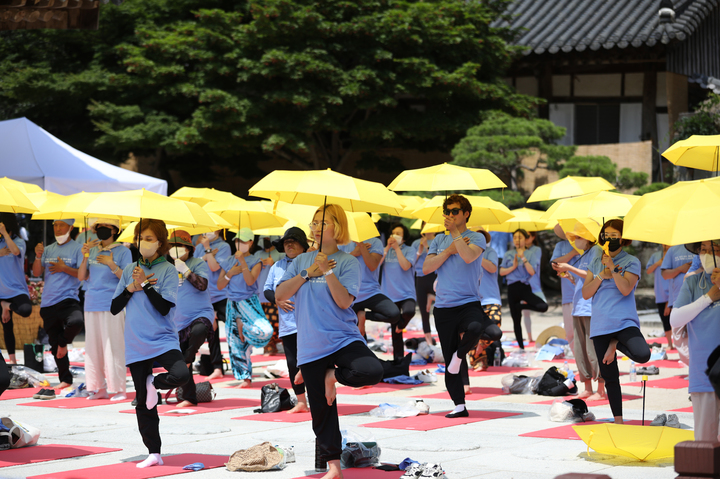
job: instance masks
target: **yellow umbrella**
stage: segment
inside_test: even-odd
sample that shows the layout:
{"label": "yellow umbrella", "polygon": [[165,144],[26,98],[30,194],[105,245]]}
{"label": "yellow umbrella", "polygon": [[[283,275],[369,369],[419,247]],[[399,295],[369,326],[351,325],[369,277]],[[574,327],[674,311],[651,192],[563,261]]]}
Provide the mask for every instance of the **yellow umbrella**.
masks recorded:
{"label": "yellow umbrella", "polygon": [[270,173],[249,189],[249,195],[288,203],[318,206],[334,203],[340,205],[345,211],[387,213],[397,215],[403,208],[398,199],[397,195],[380,183],[363,180],[329,170],[291,171],[277,170]]}
{"label": "yellow umbrella", "polygon": [[[466,196],[473,208],[467,225],[468,227],[503,223],[512,218],[512,214],[506,206],[485,196]],[[423,220],[429,223],[444,225],[444,219],[442,213],[442,207],[445,197],[443,196],[436,196],[412,213],[414,216]]]}
{"label": "yellow umbrella", "polygon": [[443,163],[444,164],[419,169],[407,170],[399,174],[387,188],[394,191],[448,191],[471,190],[481,190],[497,188],[504,188],[508,186],[493,173],[486,169],[464,167]]}
{"label": "yellow umbrella", "polygon": [[214,201],[218,201],[229,200],[237,197],[231,193],[209,188],[182,187],[169,196],[171,197],[192,202],[202,206]]}
{"label": "yellow umbrella", "polygon": [[[216,226],[204,226],[192,227],[168,224],[166,224],[169,238],[173,236],[173,230],[183,230],[187,232],[191,235],[196,235],[206,233],[213,232],[219,229],[228,229],[231,225],[220,217],[214,213],[208,213],[212,220],[216,222]],[[134,232],[138,221],[128,223],[116,241],[120,242],[134,242]]]}
{"label": "yellow umbrella", "polygon": [[63,197],[62,195],[48,191],[43,190],[39,192],[26,193],[26,195],[33,203],[38,209],[48,201],[56,200]]}
{"label": "yellow umbrella", "polygon": [[34,203],[22,191],[12,186],[4,186],[0,185],[0,211],[4,212],[19,213],[32,213],[38,210]]}
{"label": "yellow umbrella", "polygon": [[554,220],[550,222],[542,219],[544,211],[535,210],[527,208],[519,208],[509,212],[515,216],[502,224],[488,225],[487,231],[507,232],[512,233],[518,229],[524,229],[527,231],[540,231],[552,229],[555,224]]}
{"label": "yellow umbrella", "polygon": [[44,191],[40,186],[30,183],[23,182],[6,177],[2,177],[4,178],[0,178],[0,186],[10,186],[23,192],[24,193],[39,193]]}
{"label": "yellow umbrella", "polygon": [[206,211],[216,213],[235,228],[240,228],[247,227],[254,231],[257,229],[275,227],[281,227],[287,222],[287,218],[279,214],[271,213],[272,203],[268,201],[250,201],[234,196],[228,200],[216,201],[208,203],[203,207]]}
{"label": "yellow umbrella", "polygon": [[403,208],[397,216],[405,218],[413,218],[412,214],[414,210],[418,208],[429,199],[418,196],[402,195],[398,195],[398,199],[401,204]]}
{"label": "yellow umbrella", "polygon": [[676,165],[710,171],[718,171],[720,160],[720,135],[693,135],[685,140],[678,141],[662,153],[664,157]]}
{"label": "yellow umbrella", "polygon": [[[282,236],[289,227],[298,227],[302,229],[309,238],[312,235],[308,224],[312,222],[314,213],[318,208],[314,206],[307,205],[291,204],[283,202],[278,202],[277,205],[272,204],[275,214],[282,218],[287,218],[287,221],[281,226],[253,229],[254,234],[265,236]],[[259,202],[266,206],[272,202]],[[237,232],[237,227],[230,230]]]}
{"label": "yellow umbrella", "polygon": [[352,241],[359,242],[363,242],[371,238],[379,236],[379,233],[372,219],[368,214],[361,212],[347,212],[349,236]]}
{"label": "yellow umbrella", "polygon": [[32,217],[33,220],[44,220],[67,219],[81,220],[90,216],[83,211],[98,197],[99,193],[94,193],[83,192],[65,196],[60,195],[48,197],[36,213]]}
{"label": "yellow umbrella", "polygon": [[603,423],[599,424],[572,426],[580,438],[591,448],[597,452],[603,454],[623,456],[643,461],[674,457],[674,447],[678,442],[695,440],[693,431],[663,426],[652,426],[620,425]]}
{"label": "yellow umbrella", "polygon": [[584,195],[590,193],[601,191],[607,191],[615,189],[616,187],[603,178],[599,177],[582,177],[568,176],[561,179],[545,185],[539,186],[531,195],[527,201],[532,202],[544,201],[572,197]]}
{"label": "yellow umbrella", "polygon": [[620,216],[625,216],[630,209],[640,198],[639,196],[602,191],[571,198],[556,202],[542,217],[550,221],[556,221],[561,219],[609,217]]}
{"label": "yellow umbrella", "polygon": [[418,219],[412,223],[409,229],[416,230],[421,230],[423,226],[423,220],[419,219]]}
{"label": "yellow umbrella", "polygon": [[626,215],[622,237],[643,241],[673,245],[709,240],[720,238],[720,223],[716,220],[720,211],[720,177],[716,178],[679,182],[663,190],[643,195]]}
{"label": "yellow umbrella", "polygon": [[430,233],[441,233],[445,232],[445,229],[444,224],[442,224],[426,223],[424,227],[423,228],[422,227],[421,234]]}

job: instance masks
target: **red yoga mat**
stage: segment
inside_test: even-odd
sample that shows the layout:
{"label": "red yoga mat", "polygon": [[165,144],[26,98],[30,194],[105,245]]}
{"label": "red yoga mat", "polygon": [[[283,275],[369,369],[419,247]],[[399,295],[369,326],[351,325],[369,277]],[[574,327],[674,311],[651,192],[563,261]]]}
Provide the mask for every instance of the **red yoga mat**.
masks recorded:
{"label": "red yoga mat", "polygon": [[44,407],[49,408],[72,409],[77,409],[97,406],[126,403],[131,402],[135,397],[135,393],[133,392],[127,394],[127,399],[120,401],[112,401],[109,399],[105,399],[89,400],[85,397],[73,398],[60,398],[52,400],[37,400],[33,402],[25,403],[20,403],[21,406]]}
{"label": "red yoga mat", "polygon": [[[647,388],[678,389],[688,388],[689,382],[686,375],[682,376],[676,376],[660,379],[649,379],[647,382]],[[637,387],[642,387],[642,381],[635,382],[623,384],[622,386]]]}
{"label": "red yoga mat", "polygon": [[39,445],[15,449],[0,451],[0,467],[4,467],[22,465],[76,457],[92,455],[110,452],[120,451],[123,449],[117,448],[109,448],[78,446],[49,444],[47,445]]}
{"label": "red yoga mat", "polygon": [[280,360],[285,360],[287,356],[283,355],[271,355],[267,356],[263,355],[256,355],[251,357],[251,361],[253,364],[270,362],[274,363]]}
{"label": "red yoga mat", "polygon": [[663,336],[664,337],[646,338],[646,342],[649,344],[655,343],[662,344],[667,344],[667,338]]}
{"label": "red yoga mat", "polygon": [[[602,422],[596,421],[589,421],[587,422],[573,423],[547,429],[521,434],[518,436],[525,437],[542,438],[559,439],[580,440],[580,438],[571,426],[599,424]],[[625,424],[632,425],[642,425],[642,421],[638,420],[632,420],[630,421],[625,421]],[[646,419],[645,423],[648,426],[652,419]]]}
{"label": "red yoga mat", "polygon": [[[603,400],[593,401],[587,401],[587,399],[583,399],[586,403],[588,407],[593,406],[593,407],[600,406],[608,405],[609,403],[608,399]],[[642,399],[642,396],[636,395],[626,394],[622,394],[622,401],[628,401],[638,399]],[[551,399],[538,402],[534,402],[531,404],[552,404],[555,399]],[[577,396],[565,396],[561,398],[564,400],[577,399]]]}
{"label": "red yoga mat", "polygon": [[291,389],[292,387],[290,380],[287,378],[277,378],[279,379],[274,379],[259,381],[253,381],[249,387],[243,389],[249,389],[260,390],[264,386],[269,384],[276,383],[282,388]]}
{"label": "red yoga mat", "polygon": [[[309,421],[312,419],[310,413],[305,413],[289,414],[285,411],[280,412],[257,414],[231,418],[237,420],[247,420],[273,422],[294,423]],[[375,406],[369,405],[339,404],[338,407],[338,415],[341,416],[365,413],[375,408]]]}
{"label": "red yoga mat", "polygon": [[21,389],[9,389],[3,392],[1,396],[0,395],[0,400],[23,399],[30,398],[39,391],[44,388],[25,388]]}
{"label": "red yoga mat", "polygon": [[687,412],[692,413],[693,411],[693,407],[691,406],[683,408],[675,409],[669,411],[676,412]]}
{"label": "red yoga mat", "polygon": [[528,373],[539,370],[539,368],[510,367],[510,366],[489,366],[489,368],[485,371],[469,370],[469,376],[475,376],[479,377],[502,374],[517,373],[528,375]]}
{"label": "red yoga mat", "polygon": [[137,461],[59,472],[28,477],[28,479],[96,479],[100,477],[104,479],[147,479],[185,473],[193,471],[181,469],[186,465],[198,462],[204,463],[206,469],[223,467],[229,458],[229,456],[194,454],[181,454],[163,457],[164,464],[160,466],[154,466],[140,469],[136,467]]}
{"label": "red yoga mat", "polygon": [[[482,387],[471,387],[472,394],[466,394],[466,400],[480,400],[501,395],[504,395],[502,388]],[[416,398],[431,399],[451,399],[446,391],[438,393],[422,395],[417,394],[412,396]]]}
{"label": "red yoga mat", "polygon": [[381,394],[394,391],[410,389],[417,387],[427,386],[429,383],[424,383],[415,385],[403,384],[396,384],[382,383],[382,382],[373,386],[365,388],[353,388],[346,386],[341,386],[337,387],[337,394],[354,395]]}
{"label": "red yoga mat", "polygon": [[[350,469],[345,469],[342,471],[345,479],[396,479],[401,477],[404,471],[387,471],[371,468],[352,468]],[[314,479],[323,477],[326,473],[319,473],[314,475],[298,477],[294,479]]]}
{"label": "red yoga mat", "polygon": [[520,415],[523,413],[515,413],[496,411],[485,411],[469,410],[469,417],[463,418],[455,418],[451,419],[444,416],[448,411],[426,415],[395,419],[365,424],[362,427],[396,429],[426,431],[483,421]]}
{"label": "red yoga mat", "polygon": [[[207,403],[200,403],[196,406],[192,406],[187,408],[178,408],[174,405],[158,405],[158,411],[159,416],[168,416],[179,417],[214,412],[226,410],[237,409],[260,406],[260,401],[252,399],[231,398],[227,399],[220,399]],[[121,413],[135,414],[135,408],[128,410],[120,410]],[[177,410],[191,410],[195,412],[183,413],[178,413],[170,412]]]}

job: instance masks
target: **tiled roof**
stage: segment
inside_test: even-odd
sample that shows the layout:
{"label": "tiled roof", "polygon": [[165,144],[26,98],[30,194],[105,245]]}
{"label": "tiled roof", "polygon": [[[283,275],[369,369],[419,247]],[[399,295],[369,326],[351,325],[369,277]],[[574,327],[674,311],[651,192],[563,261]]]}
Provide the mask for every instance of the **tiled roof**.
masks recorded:
{"label": "tiled roof", "polygon": [[[706,16],[719,6],[720,0],[673,0],[674,21],[661,22],[659,16],[660,0],[517,0],[511,3],[507,12],[512,16],[510,26],[520,28],[515,44],[529,47],[525,54],[536,54],[605,49],[650,46],[684,40],[692,34]],[[506,21],[497,21],[496,26],[508,26]]]}

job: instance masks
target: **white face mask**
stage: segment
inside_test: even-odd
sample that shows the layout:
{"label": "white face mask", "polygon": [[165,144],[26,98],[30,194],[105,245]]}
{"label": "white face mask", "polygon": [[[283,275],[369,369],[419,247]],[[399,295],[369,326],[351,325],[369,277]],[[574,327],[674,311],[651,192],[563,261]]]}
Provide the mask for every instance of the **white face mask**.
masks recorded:
{"label": "white face mask", "polygon": [[245,243],[238,241],[237,243],[236,241],[237,250],[244,254],[248,252],[250,248],[250,244],[249,243]]}
{"label": "white face mask", "polygon": [[189,250],[185,247],[178,247],[172,246],[169,252],[169,255],[174,259],[182,258],[187,252]]}
{"label": "white face mask", "polygon": [[144,241],[140,241],[140,245],[139,250],[141,255],[146,259],[152,257],[156,252],[159,247],[159,241],[154,242]]}
{"label": "white face mask", "polygon": [[402,236],[393,234],[392,236],[396,241],[399,245],[400,244],[404,241],[403,240]]}
{"label": "white face mask", "polygon": [[67,233],[61,236],[55,236],[55,238],[58,244],[63,244],[68,241],[68,239],[70,236],[70,232]]}
{"label": "white face mask", "polygon": [[[716,267],[720,267],[720,257],[712,254],[702,254],[700,258],[703,268],[706,273],[711,274]],[[714,255],[714,260],[713,258]]]}
{"label": "white face mask", "polygon": [[204,233],[203,236],[207,239],[211,241],[217,238],[217,234],[213,232],[211,233]]}

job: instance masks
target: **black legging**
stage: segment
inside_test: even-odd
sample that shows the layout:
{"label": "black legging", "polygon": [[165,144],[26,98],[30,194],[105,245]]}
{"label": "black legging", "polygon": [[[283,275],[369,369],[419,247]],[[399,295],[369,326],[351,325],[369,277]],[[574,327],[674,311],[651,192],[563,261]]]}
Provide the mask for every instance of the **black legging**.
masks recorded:
{"label": "black legging", "polygon": [[8,354],[15,354],[16,347],[15,340],[13,318],[13,313],[16,313],[25,318],[29,317],[32,312],[32,304],[29,296],[22,294],[9,299],[1,299],[0,301],[6,301],[10,302],[10,318],[8,322],[2,322],[5,343]]}
{"label": "black legging", "polygon": [[[393,354],[394,359],[402,359],[404,356],[404,343],[402,330],[407,326],[415,314],[416,304],[414,299],[407,299],[395,303],[401,313],[401,317],[400,321],[391,327],[391,331]],[[400,332],[396,331],[399,328]]]}
{"label": "black legging", "polygon": [[598,361],[601,376],[604,380],[608,399],[613,415],[622,417],[622,397],[617,360],[617,354],[611,364],[604,364],[603,359],[612,339],[618,339],[617,349],[637,363],[645,363],[649,361],[651,354],[649,346],[640,331],[637,327],[630,327],[620,331],[604,335],[592,337],[593,342]]}
{"label": "black legging", "polygon": [[198,319],[192,323],[190,329],[187,339],[179,344],[184,357],[185,362],[188,366],[188,370],[191,378],[183,387],[182,399],[197,405],[197,391],[195,382],[192,375],[193,362],[195,361],[196,354],[209,335],[208,326],[202,320]]}
{"label": "black legging", "polygon": [[428,295],[434,294],[433,286],[437,276],[435,272],[415,278],[415,286],[417,302],[418,303],[421,315],[423,328],[424,333],[431,333],[430,318],[430,313],[427,309],[427,305]]}
{"label": "black legging", "polygon": [[73,384],[73,376],[69,369],[69,358],[67,353],[60,359],[57,355],[59,347],[65,347],[72,342],[75,337],[82,329],[84,325],[84,320],[83,311],[78,300],[72,299],[65,299],[54,305],[40,308],[40,314],[43,320],[44,328],[48,336],[51,352],[55,359],[58,370],[58,376],[60,381],[68,384]]}
{"label": "black legging", "polygon": [[667,303],[667,302],[663,303],[656,303],[663,327],[663,330],[666,332],[671,331],[670,319],[669,315],[665,315],[664,313]]}
{"label": "black legging", "polygon": [[297,363],[297,333],[293,333],[282,337],[281,338],[286,357],[288,368],[289,376],[293,390],[297,396],[305,393],[305,383],[295,384],[295,377],[299,370]]}
{"label": "black legging", "polygon": [[[508,285],[508,303],[514,327],[514,332],[520,348],[524,350],[524,344],[522,330],[522,309],[528,309],[534,311],[543,313],[548,310],[548,304],[532,292],[531,286],[520,282],[516,282]],[[525,301],[525,304],[520,302]]]}
{"label": "black legging", "polygon": [[10,386],[11,379],[9,368],[5,362],[5,360],[0,353],[0,397],[4,391]]}
{"label": "black legging", "polygon": [[307,389],[307,396],[312,418],[312,426],[317,439],[318,447],[321,458],[326,462],[339,459],[342,451],[342,436],[340,431],[336,400],[329,407],[325,395],[325,377],[328,369],[334,369],[337,381],[342,384],[353,387],[359,387],[377,384],[383,377],[383,367],[379,360],[371,350],[361,341],[356,341],[346,346],[324,358],[299,366]]}
{"label": "black legging", "polygon": [[216,319],[217,331],[208,343],[210,359],[214,369],[224,370],[220,342],[220,322],[225,322],[226,316],[226,310],[227,300],[225,299],[213,303],[213,308],[216,313]]}

